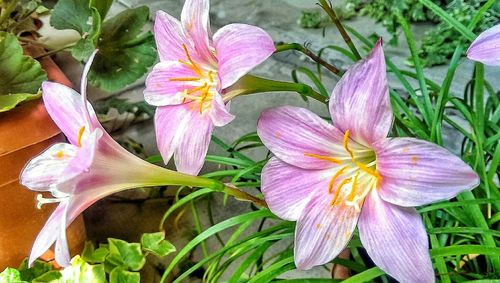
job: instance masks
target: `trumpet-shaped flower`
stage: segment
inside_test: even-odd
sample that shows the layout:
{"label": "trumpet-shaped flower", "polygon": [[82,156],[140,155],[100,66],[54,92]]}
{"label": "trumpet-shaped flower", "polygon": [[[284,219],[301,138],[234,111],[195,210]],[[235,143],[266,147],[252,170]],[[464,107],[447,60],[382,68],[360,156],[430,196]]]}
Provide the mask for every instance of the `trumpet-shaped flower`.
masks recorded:
{"label": "trumpet-shaped flower", "polygon": [[472,60],[481,62],[482,64],[498,66],[500,65],[500,24],[497,25],[492,27],[481,33],[472,43],[467,51],[467,57]]}
{"label": "trumpet-shaped flower", "polygon": [[297,221],[294,254],[296,266],[300,269],[306,269],[329,262],[345,248],[357,225],[362,243],[371,259],[383,270],[401,282],[434,282],[434,274],[428,250],[428,240],[422,220],[413,207],[451,198],[463,191],[473,189],[478,183],[478,175],[460,159],[437,145],[413,138],[387,138],[393,119],[389,98],[383,50],[380,41],[369,56],[351,67],[338,83],[333,92],[329,104],[333,126],[306,109],[286,106],[270,109],[262,113],[258,123],[258,133],[263,142],[275,155],[264,168],[262,174],[262,191],[271,211],[283,219]]}
{"label": "trumpet-shaped flower", "polygon": [[35,240],[29,259],[30,264],[41,255],[55,242],[55,254],[57,262],[63,266],[69,265],[70,256],[68,250],[65,229],[81,212],[101,198],[123,190],[138,187],[161,185],[196,185],[192,182],[205,181],[201,178],[182,174],[159,167],[144,161],[125,150],[108,135],[98,121],[91,105],[87,102],[85,94],[86,82],[86,76],[92,61],[92,57],[86,67],[82,79],[82,95],[61,84],[49,82],[44,82],[42,86],[43,100],[49,115],[67,137],[70,143],[59,143],[52,146],[29,162],[22,171],[20,179],[22,184],[32,190],[43,192],[50,192],[54,198],[44,199],[40,193],[37,198],[39,206],[48,203],[60,203],[57,207]]}
{"label": "trumpet-shaped flower", "polygon": [[182,12],[180,22],[165,12],[158,11],[154,26],[154,32],[160,59],[146,80],[145,100],[150,104],[158,106],[155,116],[155,123],[158,147],[165,163],[173,156],[178,171],[193,174],[198,174],[203,164],[214,126],[221,127],[232,121],[234,117],[229,111],[229,105],[222,95],[223,90],[232,85],[240,78],[266,59],[275,51],[273,41],[267,33],[258,27],[244,24],[230,24],[221,28],[211,37],[209,18],[209,0],[186,0]]}

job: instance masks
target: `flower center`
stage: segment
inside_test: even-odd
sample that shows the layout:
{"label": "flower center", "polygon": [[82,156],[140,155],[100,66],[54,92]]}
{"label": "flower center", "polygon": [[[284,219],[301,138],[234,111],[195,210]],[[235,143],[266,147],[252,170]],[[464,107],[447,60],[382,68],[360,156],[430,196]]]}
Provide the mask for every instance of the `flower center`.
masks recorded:
{"label": "flower center", "polygon": [[336,157],[305,153],[305,156],[311,157],[336,164],[337,171],[333,175],[328,185],[328,193],[332,195],[331,206],[340,205],[354,206],[356,210],[360,210],[366,196],[372,189],[377,187],[382,178],[376,169],[376,156],[373,150],[364,146],[357,144],[355,148],[350,147],[350,132],[348,129],[343,136],[343,147],[348,157]]}
{"label": "flower center", "polygon": [[193,71],[197,75],[192,77],[188,77],[170,78],[170,81],[177,81],[186,82],[187,87],[183,91],[179,93],[183,98],[182,103],[194,103],[192,109],[200,112],[201,114],[210,109],[212,105],[212,101],[214,94],[217,90],[218,83],[217,71],[197,63],[191,57],[185,44],[182,45],[188,61],[179,59],[179,62],[183,64]]}

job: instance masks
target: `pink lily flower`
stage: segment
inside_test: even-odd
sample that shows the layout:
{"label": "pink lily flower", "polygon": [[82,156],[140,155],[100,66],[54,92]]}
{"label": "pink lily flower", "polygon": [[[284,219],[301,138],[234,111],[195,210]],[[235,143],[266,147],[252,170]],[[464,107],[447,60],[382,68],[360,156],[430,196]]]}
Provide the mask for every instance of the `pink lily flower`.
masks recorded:
{"label": "pink lily flower", "polygon": [[221,127],[232,121],[235,117],[229,111],[229,104],[222,95],[223,91],[270,56],[275,50],[274,43],[268,34],[260,28],[244,24],[230,24],[223,27],[211,36],[209,17],[209,0],[186,0],[182,12],[180,21],[162,11],[157,12],[154,30],[160,61],[154,68],[146,80],[145,99],[149,104],[159,106],[155,115],[155,123],[158,147],[165,163],[173,156],[178,171],[196,175],[202,169],[214,126]]}
{"label": "pink lily flower", "polygon": [[487,65],[500,66],[500,24],[492,27],[481,33],[472,43],[467,51],[467,57],[471,60],[477,61]]}
{"label": "pink lily flower", "polygon": [[82,78],[81,95],[69,88],[61,84],[50,82],[44,82],[42,86],[43,100],[48,112],[51,117],[68,139],[70,143],[59,143],[52,146],[29,162],[22,171],[20,179],[22,184],[32,190],[43,192],[50,192],[54,198],[46,199],[38,195],[38,206],[48,203],[60,203],[57,207],[35,240],[29,259],[30,265],[55,242],[55,257],[59,265],[67,267],[70,263],[70,255],[68,249],[65,230],[74,219],[88,207],[100,199],[117,192],[138,187],[165,185],[195,185],[196,182],[207,183],[206,179],[193,176],[189,176],[159,167],[142,160],[125,150],[107,134],[97,119],[91,105],[86,101],[86,78],[95,52],[87,63]]}
{"label": "pink lily flower", "polygon": [[332,94],[329,106],[333,126],[306,109],[286,106],[269,109],[262,113],[257,127],[258,135],[275,156],[265,166],[262,173],[262,191],[271,211],[281,218],[296,222],[294,257],[297,268],[306,269],[329,262],[345,248],[357,224],[361,241],[371,259],[385,272],[402,282],[434,282],[434,274],[428,250],[428,240],[421,217],[413,207],[451,198],[463,191],[472,189],[480,183],[477,174],[460,159],[443,148],[429,142],[412,138],[387,138],[393,118],[388,91],[384,56],[380,40],[369,56],[351,67],[337,84]]}

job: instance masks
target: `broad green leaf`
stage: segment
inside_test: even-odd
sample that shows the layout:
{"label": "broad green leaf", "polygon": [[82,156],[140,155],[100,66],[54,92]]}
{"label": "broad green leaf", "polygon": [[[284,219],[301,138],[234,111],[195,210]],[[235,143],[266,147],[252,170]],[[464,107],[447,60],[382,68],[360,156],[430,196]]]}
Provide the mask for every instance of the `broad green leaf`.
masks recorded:
{"label": "broad green leaf", "polygon": [[42,82],[47,79],[45,71],[40,66],[39,62],[28,56],[23,55],[23,51],[19,43],[14,35],[4,32],[0,32],[0,95],[23,93],[28,93],[37,94]]}
{"label": "broad green leaf", "polygon": [[98,43],[99,52],[96,57],[89,75],[89,80],[93,85],[110,92],[118,90],[142,77],[156,60],[156,55],[155,44],[153,36],[150,32],[140,34],[144,25],[147,21],[149,16],[149,9],[144,6],[126,10],[103,23],[101,34]]}
{"label": "broad green leaf", "polygon": [[36,278],[29,282],[36,283],[65,283],[65,281],[61,272],[57,271],[50,271]]}
{"label": "broad green leaf", "polygon": [[109,244],[109,254],[106,259],[108,261],[112,263],[117,266],[122,267],[129,269],[133,271],[137,271],[141,269],[144,265],[146,261],[141,249],[141,245],[138,243],[129,243],[122,240],[109,238],[108,240]]}
{"label": "broad green leaf", "polygon": [[89,5],[89,0],[59,0],[56,5],[55,5],[51,15],[50,23],[54,28],[59,29],[72,29],[78,31],[82,35],[87,34],[91,31],[93,23],[93,15],[91,7]]}
{"label": "broad green leaf", "polygon": [[87,59],[95,49],[94,43],[93,42],[91,38],[81,38],[81,39],[77,41],[75,45],[71,48],[71,53],[73,57],[79,61],[83,61]]}
{"label": "broad green leaf", "polygon": [[24,101],[27,101],[39,98],[41,95],[41,93],[32,94],[26,93],[18,93],[16,94],[0,95],[0,112],[4,112],[12,109],[17,105]]}
{"label": "broad green leaf", "polygon": [[123,269],[123,268],[118,267],[114,269],[113,269],[110,274],[110,278],[109,283],[139,283],[140,281],[140,274],[137,272],[131,272]]}
{"label": "broad green leaf", "polygon": [[4,271],[0,273],[0,282],[24,282],[21,280],[21,276],[19,271],[13,268],[7,267]]}
{"label": "broad green leaf", "polygon": [[35,260],[30,268],[29,266],[28,268],[28,261],[26,258],[21,264],[18,269],[21,275],[22,280],[24,280],[30,282],[34,279],[48,272],[52,271],[53,267],[51,263],[46,262],[39,260]]}
{"label": "broad green leaf", "polygon": [[144,233],[141,238],[141,243],[143,249],[156,255],[160,257],[166,256],[168,254],[176,251],[176,247],[169,242],[170,241],[165,240],[165,232],[158,232],[156,233]]}
{"label": "broad green leaf", "polygon": [[106,283],[106,276],[103,264],[91,265],[86,262],[79,256],[75,256],[71,261],[71,266],[66,268],[62,271],[64,283],[81,282]]}
{"label": "broad green leaf", "polygon": [[90,4],[91,6],[96,8],[100,15],[101,19],[104,19],[108,12],[113,0],[90,0]]}
{"label": "broad green leaf", "polygon": [[109,252],[107,248],[101,247],[95,249],[94,245],[90,242],[86,242],[85,245],[82,255],[83,260],[90,263],[103,263],[105,260]]}

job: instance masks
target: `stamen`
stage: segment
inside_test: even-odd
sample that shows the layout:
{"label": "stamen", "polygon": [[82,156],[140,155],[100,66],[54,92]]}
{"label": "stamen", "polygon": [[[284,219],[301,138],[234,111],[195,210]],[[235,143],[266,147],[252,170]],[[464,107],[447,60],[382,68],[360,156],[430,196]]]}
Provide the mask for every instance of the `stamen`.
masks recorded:
{"label": "stamen", "polygon": [[37,202],[37,209],[41,209],[44,204],[55,203],[57,203],[61,201],[61,199],[55,198],[44,198],[42,194],[38,194],[36,198]]}
{"label": "stamen", "polygon": [[212,70],[208,71],[207,75],[208,77],[210,82],[213,83],[214,81],[212,75],[212,71],[210,71]]}
{"label": "stamen", "polygon": [[[189,53],[185,44],[182,44],[182,46],[186,54],[188,60],[191,64],[192,70],[200,76],[202,76],[202,73],[200,69],[192,59],[189,54]],[[182,64],[187,63],[187,62],[179,60]]]}
{"label": "stamen", "polygon": [[343,186],[350,182],[351,182],[352,178],[346,178],[341,182],[336,191],[334,197],[331,202],[330,204],[334,206],[339,196],[341,190]]}
{"label": "stamen", "polygon": [[334,183],[339,176],[350,166],[346,165],[337,171],[332,178],[329,184],[328,188],[328,192],[332,194],[333,188]]}
{"label": "stamen", "polygon": [[169,81],[197,81],[201,79],[198,77],[185,77],[183,78],[170,78]]}
{"label": "stamen", "polygon": [[79,130],[77,140],[77,146],[80,147],[81,147],[81,142],[83,134],[85,130],[85,126],[82,126]]}
{"label": "stamen", "polygon": [[62,158],[64,156],[64,152],[62,150],[58,150],[60,151],[57,151],[55,155],[57,159],[58,158]]}
{"label": "stamen", "polygon": [[350,132],[351,131],[347,130],[346,131],[343,138],[343,144],[345,149],[349,154],[353,162],[354,162],[355,159],[352,151],[349,147],[348,144]]}
{"label": "stamen", "polygon": [[354,179],[352,186],[351,191],[348,197],[348,198],[349,201],[353,201],[354,197],[356,194],[356,189],[358,181],[359,173],[361,172],[357,171],[355,176]]}
{"label": "stamen", "polygon": [[340,164],[341,162],[342,161],[338,159],[333,157],[320,155],[309,153],[304,153],[304,157],[305,156],[316,158],[322,160],[331,162],[336,164]]}
{"label": "stamen", "polygon": [[382,179],[382,178],[378,172],[374,170],[371,169],[364,164],[359,162],[356,162],[357,167],[358,167],[362,170],[368,174],[373,176],[377,178],[378,180]]}
{"label": "stamen", "polygon": [[208,84],[206,82],[201,86],[200,86],[193,88],[188,91],[187,90],[187,94],[190,94],[200,90],[204,90],[202,89],[207,88]]}

